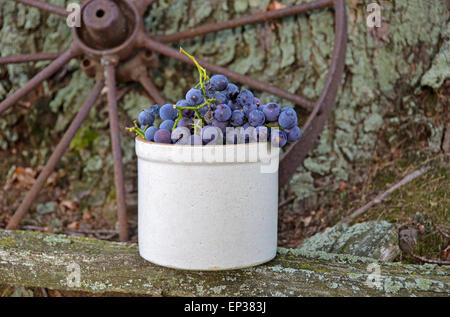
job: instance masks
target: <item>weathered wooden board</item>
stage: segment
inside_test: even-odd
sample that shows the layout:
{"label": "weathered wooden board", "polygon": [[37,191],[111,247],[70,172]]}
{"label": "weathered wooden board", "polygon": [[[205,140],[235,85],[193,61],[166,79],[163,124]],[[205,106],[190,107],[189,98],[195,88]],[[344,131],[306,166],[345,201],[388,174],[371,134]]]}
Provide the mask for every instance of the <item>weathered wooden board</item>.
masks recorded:
{"label": "weathered wooden board", "polygon": [[12,231],[0,230],[0,283],[44,287],[51,289],[74,290],[97,293],[116,292],[157,296],[412,296],[450,296],[450,268],[433,265],[405,265],[397,263],[381,263],[374,259],[324,253],[307,253],[289,249],[280,249],[277,258],[264,265],[246,269],[222,272],[205,272],[173,270],[154,265],[140,258],[136,244],[126,244],[83,238],[23,231]]}

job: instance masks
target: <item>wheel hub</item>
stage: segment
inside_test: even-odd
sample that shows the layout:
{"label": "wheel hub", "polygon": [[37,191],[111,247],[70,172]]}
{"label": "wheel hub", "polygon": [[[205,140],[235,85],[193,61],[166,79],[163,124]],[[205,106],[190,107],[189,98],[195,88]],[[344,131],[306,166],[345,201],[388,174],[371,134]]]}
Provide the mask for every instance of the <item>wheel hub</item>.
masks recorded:
{"label": "wheel hub", "polygon": [[82,20],[81,27],[77,27],[73,28],[73,32],[74,40],[85,54],[91,58],[98,60],[107,55],[113,55],[117,56],[119,60],[124,60],[130,57],[134,52],[136,48],[138,35],[143,29],[141,14],[135,4],[129,0],[88,0],[81,6],[81,14]]}

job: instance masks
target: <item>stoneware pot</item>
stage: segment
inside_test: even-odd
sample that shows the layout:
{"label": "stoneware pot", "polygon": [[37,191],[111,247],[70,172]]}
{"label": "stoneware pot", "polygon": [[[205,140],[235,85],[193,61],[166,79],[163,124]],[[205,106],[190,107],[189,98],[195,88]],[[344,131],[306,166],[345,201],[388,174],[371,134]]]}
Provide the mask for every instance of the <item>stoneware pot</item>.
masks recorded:
{"label": "stoneware pot", "polygon": [[136,142],[136,151],[138,159],[138,235],[140,255],[150,262],[167,267],[191,270],[222,270],[242,268],[257,265],[275,258],[277,243],[278,182],[279,151],[265,143],[256,143],[232,145],[212,145],[204,146],[172,145],[149,142],[137,137]]}

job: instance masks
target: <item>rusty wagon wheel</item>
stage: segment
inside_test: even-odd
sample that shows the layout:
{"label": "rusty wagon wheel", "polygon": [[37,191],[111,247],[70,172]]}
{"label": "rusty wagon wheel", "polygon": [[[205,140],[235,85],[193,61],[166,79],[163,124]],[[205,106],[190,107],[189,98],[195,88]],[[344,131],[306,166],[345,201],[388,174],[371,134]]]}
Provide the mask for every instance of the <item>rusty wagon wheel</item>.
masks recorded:
{"label": "rusty wagon wheel", "polygon": [[[227,21],[205,25],[189,30],[162,36],[154,36],[146,34],[143,24],[143,14],[155,0],[85,0],[81,6],[82,26],[72,28],[73,41],[67,51],[59,53],[42,53],[14,56],[0,57],[0,64],[4,64],[46,60],[55,60],[31,79],[28,83],[0,103],[0,114],[12,106],[21,98],[51,76],[73,58],[81,57],[81,67],[89,77],[96,77],[96,84],[89,96],[73,120],[31,189],[7,225],[7,229],[16,229],[65,151],[103,89],[106,85],[114,166],[120,241],[127,241],[128,235],[122,157],[119,139],[119,133],[116,80],[122,82],[134,81],[140,83],[151,97],[158,103],[165,104],[164,99],[148,76],[149,69],[157,66],[155,52],[190,64],[194,64],[189,58],[166,44],[244,25],[263,22],[309,11],[333,6],[335,18],[335,37],[332,58],[322,94],[318,100],[314,101],[199,59],[199,63],[211,72],[225,75],[232,80],[288,100],[310,112],[309,116],[303,128],[303,137],[288,148],[280,161],[279,178],[280,185],[285,184],[313,147],[332,109],[343,71],[347,37],[346,24],[345,0],[319,0],[292,6],[282,9],[259,13]],[[67,17],[66,9],[35,0],[13,0],[19,3],[35,7],[47,12]]]}

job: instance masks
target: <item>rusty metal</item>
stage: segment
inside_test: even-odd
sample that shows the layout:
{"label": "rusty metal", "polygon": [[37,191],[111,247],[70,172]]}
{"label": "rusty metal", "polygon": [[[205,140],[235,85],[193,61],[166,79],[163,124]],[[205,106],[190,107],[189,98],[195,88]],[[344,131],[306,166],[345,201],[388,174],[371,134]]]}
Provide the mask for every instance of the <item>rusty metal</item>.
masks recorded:
{"label": "rusty metal", "polygon": [[[99,60],[104,56],[117,56],[121,62],[127,59],[135,53],[137,47],[136,42],[137,38],[140,33],[144,32],[144,28],[142,18],[143,12],[135,5],[135,1],[129,0],[115,0],[114,3],[119,7],[120,11],[119,15],[126,21],[126,29],[115,30],[115,29],[106,30],[109,38],[114,38],[114,34],[120,38],[119,43],[97,43],[95,39],[90,35],[95,32],[92,28],[100,27],[102,23],[94,19],[87,25],[82,21],[81,27],[76,27],[72,28],[72,33],[74,38],[74,42],[78,45],[86,56]],[[103,2],[104,0],[88,0],[83,3],[81,8],[82,12],[82,16],[84,19],[84,12],[87,7],[100,1]],[[108,8],[103,8],[104,14],[108,14]],[[97,11],[101,10],[101,6],[97,6]],[[112,0],[105,0],[108,1],[114,1]]]}
{"label": "rusty metal", "polygon": [[53,53],[38,53],[26,54],[18,55],[14,56],[0,57],[0,65],[5,64],[23,63],[28,62],[34,62],[47,60],[51,60],[55,59],[60,56],[63,52],[57,52]]}
{"label": "rusty metal", "polygon": [[138,79],[138,82],[143,86],[146,91],[158,104],[163,105],[167,102],[165,100],[159,92],[157,88],[151,81],[146,74],[141,74]]}
{"label": "rusty metal", "polygon": [[96,77],[96,76],[98,72],[99,74],[101,65],[100,64],[97,60],[88,58],[83,58],[81,61],[80,66],[81,68],[84,72],[89,78],[93,78]]}
{"label": "rusty metal", "polygon": [[137,82],[139,78],[142,74],[148,74],[148,71],[159,66],[159,62],[156,54],[150,54],[150,52],[141,50],[134,56],[125,61],[118,66],[117,73],[117,77],[119,81],[124,82]]}
{"label": "rusty metal", "polygon": [[48,66],[36,75],[24,86],[0,103],[0,114],[1,114],[29,92],[35,88],[45,80],[55,73],[59,69],[66,64],[73,58],[82,53],[73,42],[72,44],[68,51],[67,51],[62,54]]}
{"label": "rusty metal", "polygon": [[[316,101],[300,96],[200,59],[197,60],[210,72],[223,74],[235,81],[291,101],[312,112],[303,128],[304,133],[302,138],[288,148],[281,160],[279,173],[280,185],[285,184],[313,147],[332,109],[343,71],[347,36],[346,27],[345,0],[321,0],[292,6],[283,9],[257,13],[237,19],[202,26],[189,30],[162,36],[150,36],[145,33],[143,22],[143,14],[155,0],[87,0],[82,3],[82,25],[72,29],[73,42],[68,51],[63,53],[44,53],[4,57],[0,58],[0,64],[23,62],[57,58],[51,64],[35,76],[22,88],[0,103],[0,114],[26,94],[52,75],[72,58],[82,55],[81,68],[90,77],[98,77],[98,82],[93,92],[69,128],[33,187],[9,223],[7,228],[16,228],[20,220],[24,216],[59,159],[85,116],[90,102],[94,103],[99,94],[95,93],[103,83],[103,74],[105,74],[112,146],[114,158],[115,181],[120,237],[122,242],[128,239],[123,169],[118,118],[116,78],[120,83],[139,82],[153,100],[161,104],[166,102],[150,79],[149,74],[159,65],[156,52],[192,65],[191,60],[173,48],[163,44],[249,24],[264,22],[313,10],[334,6],[335,18],[335,40],[330,69],[320,98]],[[16,0],[14,1],[36,7],[45,11],[67,16],[65,9],[34,0]]]}
{"label": "rusty metal", "polygon": [[15,1],[23,4],[26,5],[34,7],[46,12],[56,14],[64,17],[68,15],[68,12],[63,8],[52,5],[44,2],[33,0],[15,0]]}
{"label": "rusty metal", "polygon": [[127,21],[124,15],[120,12],[119,7],[115,2],[108,0],[98,0],[87,3],[83,11],[83,20],[86,31],[86,35],[91,45],[90,46],[99,49],[113,48],[123,42],[126,38],[128,34],[128,30]]}
{"label": "rusty metal", "polygon": [[161,105],[165,104],[166,102],[156,87],[151,81],[148,76],[150,70],[159,67],[159,61],[157,57],[153,52],[145,51],[139,51],[135,56],[124,62],[118,67],[117,74],[118,79],[122,82],[139,82],[153,100],[157,103]]}
{"label": "rusty metal", "polygon": [[140,13],[141,11],[143,16],[144,15],[146,10],[147,10],[149,6],[155,2],[157,0],[140,0],[135,2],[135,5]]}
{"label": "rusty metal", "polygon": [[128,234],[127,213],[125,199],[124,175],[122,157],[120,143],[120,135],[116,94],[115,67],[118,62],[118,56],[107,56],[103,58],[102,63],[104,65],[106,81],[109,117],[110,123],[110,133],[114,162],[114,174],[116,193],[116,198],[118,211],[119,231],[119,236],[121,241],[128,241]]}
{"label": "rusty metal", "polygon": [[208,24],[192,29],[172,34],[154,37],[158,42],[167,43],[187,39],[210,33],[213,33],[228,29],[235,28],[241,26],[269,21],[314,10],[328,7],[333,5],[333,0],[321,0],[292,6],[283,9],[264,12],[260,12],[247,16],[214,24]]}
{"label": "rusty metal", "polygon": [[7,225],[6,229],[16,229],[18,226],[21,220],[35,200],[38,194],[64,153],[67,149],[71,141],[88,115],[90,110],[99,96],[104,85],[104,81],[102,79],[97,82],[92,91],[72,122],[46,164],[43,170],[42,170],[32,188],[27,194],[25,198]]}

